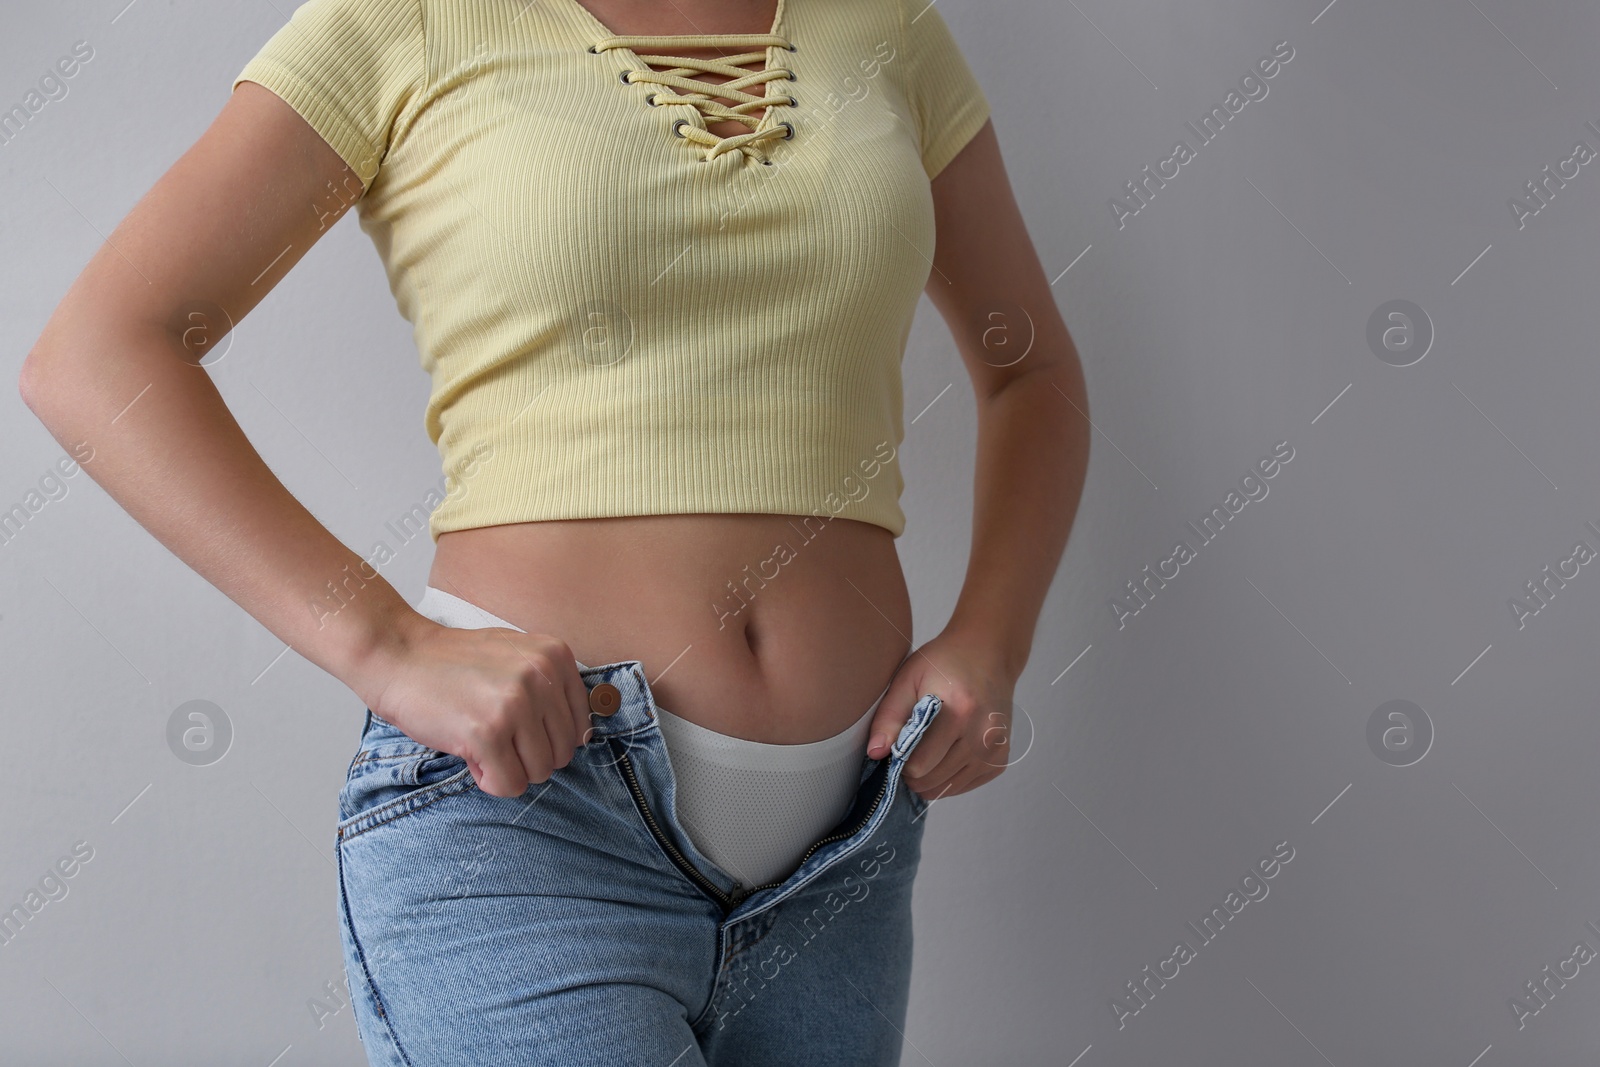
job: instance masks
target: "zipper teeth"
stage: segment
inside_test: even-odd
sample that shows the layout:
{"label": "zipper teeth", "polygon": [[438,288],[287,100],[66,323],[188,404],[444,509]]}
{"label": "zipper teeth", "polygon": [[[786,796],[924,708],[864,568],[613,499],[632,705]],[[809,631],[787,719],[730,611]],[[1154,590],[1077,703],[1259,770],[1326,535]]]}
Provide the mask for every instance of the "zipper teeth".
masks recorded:
{"label": "zipper teeth", "polygon": [[731,907],[736,901],[709,880],[689,862],[660,829],[653,816],[626,754],[619,752],[618,756],[636,802],[652,833],[681,870],[703,888],[714,896],[727,907]]}
{"label": "zipper teeth", "polygon": [[[881,803],[888,789],[889,776],[886,771],[884,780],[873,803],[858,824],[848,831],[825,838],[813,844],[801,858],[797,866],[801,866],[819,849],[827,845],[853,836],[861,830],[872,817]],[[758,891],[782,886],[783,880],[752,888],[744,896],[750,895]]]}

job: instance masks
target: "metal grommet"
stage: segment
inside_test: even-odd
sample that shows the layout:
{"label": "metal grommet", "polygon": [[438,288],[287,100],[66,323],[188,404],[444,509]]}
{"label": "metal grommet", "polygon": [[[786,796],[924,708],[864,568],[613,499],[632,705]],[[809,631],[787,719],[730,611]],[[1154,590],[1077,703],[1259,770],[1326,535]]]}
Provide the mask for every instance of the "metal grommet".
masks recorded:
{"label": "metal grommet", "polygon": [[790,106],[797,106],[798,102],[796,98],[792,94],[787,97]]}
{"label": "metal grommet", "polygon": [[656,94],[652,93],[647,99],[646,102],[648,105],[653,107],[658,106],[656,102]]}
{"label": "metal grommet", "polygon": [[623,84],[630,84],[628,76],[632,73],[631,69],[620,71],[620,79]]}
{"label": "metal grommet", "polygon": [[591,712],[602,717],[609,717],[619,710],[621,701],[621,694],[617,687],[609,683],[602,682],[596,685],[589,693],[589,704]]}
{"label": "metal grommet", "polygon": [[784,69],[784,73],[786,80],[793,82],[797,82],[797,78],[792,70]]}
{"label": "metal grommet", "polygon": [[599,54],[598,50],[592,45],[587,46],[586,51],[590,54]]}
{"label": "metal grommet", "polygon": [[681,137],[685,136],[679,132],[681,126],[687,124],[688,120],[684,119],[680,119],[673,122],[672,131],[675,136]]}
{"label": "metal grommet", "polygon": [[787,46],[787,50],[792,53],[798,51],[797,46],[791,44]]}
{"label": "metal grommet", "polygon": [[788,132],[785,139],[792,139],[794,135],[794,128],[792,124],[786,121],[778,123],[778,125],[787,129]]}

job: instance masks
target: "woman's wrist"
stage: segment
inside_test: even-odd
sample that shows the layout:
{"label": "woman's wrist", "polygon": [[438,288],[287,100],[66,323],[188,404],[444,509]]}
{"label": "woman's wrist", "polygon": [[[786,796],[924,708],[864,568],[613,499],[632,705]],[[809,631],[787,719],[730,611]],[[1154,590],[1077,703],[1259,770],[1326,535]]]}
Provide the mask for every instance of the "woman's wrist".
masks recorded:
{"label": "woman's wrist", "polygon": [[384,692],[425,632],[440,625],[422,615],[409,605],[401,603],[400,607],[371,610],[363,615],[350,642],[341,652],[332,672],[354,692],[368,708],[378,709]]}
{"label": "woman's wrist", "polygon": [[1009,633],[1001,625],[967,617],[953,616],[940,635],[941,643],[959,644],[973,657],[988,664],[990,672],[1014,683],[1020,676],[1025,667],[1031,651],[1031,633],[1025,636]]}

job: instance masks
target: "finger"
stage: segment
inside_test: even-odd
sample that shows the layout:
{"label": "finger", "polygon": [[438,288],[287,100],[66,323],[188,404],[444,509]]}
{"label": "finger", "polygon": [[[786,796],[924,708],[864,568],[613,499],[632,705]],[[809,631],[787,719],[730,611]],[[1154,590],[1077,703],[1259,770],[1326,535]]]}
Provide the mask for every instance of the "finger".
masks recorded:
{"label": "finger", "polygon": [[482,772],[476,775],[481,790],[492,795],[502,797],[513,797],[519,795],[527,789],[527,778],[523,758],[514,744],[501,744],[480,756],[476,762]]}
{"label": "finger", "polygon": [[946,798],[950,795],[950,785],[946,783],[933,788],[926,788],[914,786],[909,786],[914,793],[930,805]]}
{"label": "finger", "polygon": [[[963,731],[963,724],[950,717],[946,706],[927,729],[913,750],[905,765],[905,773],[913,779],[932,780],[935,772],[946,759],[961,738]],[[960,762],[965,762],[965,753],[958,756]]]}
{"label": "finger", "polygon": [[530,723],[526,728],[518,731],[515,738],[515,746],[526,776],[526,783],[516,795],[526,790],[528,784],[541,784],[549,779],[553,766],[549,748],[550,742],[547,732],[538,724]]}
{"label": "finger", "polygon": [[968,770],[974,763],[965,745],[957,745],[952,748],[945,758],[926,775],[910,777],[909,783],[914,790],[925,795],[939,795],[961,774]]}
{"label": "finger", "polygon": [[563,673],[564,690],[567,715],[574,728],[575,745],[581,746],[589,743],[592,738],[593,723],[590,717],[589,692],[575,662],[564,666]]}
{"label": "finger", "polygon": [[[975,761],[975,746],[954,721],[946,721],[942,731],[937,720],[914,751],[906,767],[906,774],[924,785],[947,782],[958,772]],[[930,737],[934,739],[935,745],[928,744]],[[935,757],[942,743],[943,751]]]}
{"label": "finger", "polygon": [[980,761],[974,761],[943,784],[926,791],[930,800],[946,799],[971,791],[1000,775],[1000,771],[986,766]]}
{"label": "finger", "polygon": [[946,798],[970,792],[998,775],[992,768],[986,767],[980,762],[976,762],[960,773],[943,789],[940,795]]}
{"label": "finger", "polygon": [[909,675],[897,675],[880,699],[869,730],[868,757],[874,759],[882,759],[887,755],[893,742],[898,736],[905,723],[909,720],[919,697],[917,680]]}
{"label": "finger", "polygon": [[[575,744],[576,732],[570,710],[565,704],[568,698],[565,685],[547,685],[542,682],[536,682],[541,691],[537,695],[529,693],[532,706],[540,720],[550,756],[552,769],[566,765],[570,760]],[[563,664],[563,675],[567,670]]]}
{"label": "finger", "polygon": [[550,747],[552,770],[564,767],[570,762],[575,746],[571,718],[565,711],[549,713],[544,719],[543,725]]}

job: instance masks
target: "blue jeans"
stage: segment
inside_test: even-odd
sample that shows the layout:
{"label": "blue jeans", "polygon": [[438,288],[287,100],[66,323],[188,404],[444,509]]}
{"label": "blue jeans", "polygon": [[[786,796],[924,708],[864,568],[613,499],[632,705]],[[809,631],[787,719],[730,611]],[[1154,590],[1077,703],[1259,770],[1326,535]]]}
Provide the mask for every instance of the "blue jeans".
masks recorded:
{"label": "blue jeans", "polygon": [[899,1063],[912,957],[911,895],[928,804],[903,784],[903,764],[941,707],[936,695],[922,697],[885,760],[863,759],[858,796],[840,824],[813,844],[796,870],[780,883],[746,888],[699,852],[674,816],[674,778],[640,662],[635,660],[579,669],[587,688],[607,682],[621,691],[621,707],[609,717],[591,713],[594,734],[566,766],[514,799],[478,790],[463,758],[421,745],[369,710],[339,801],[338,851],[342,942],[358,1030],[372,1065],[427,1067],[784,1067],[888,1067]]}

